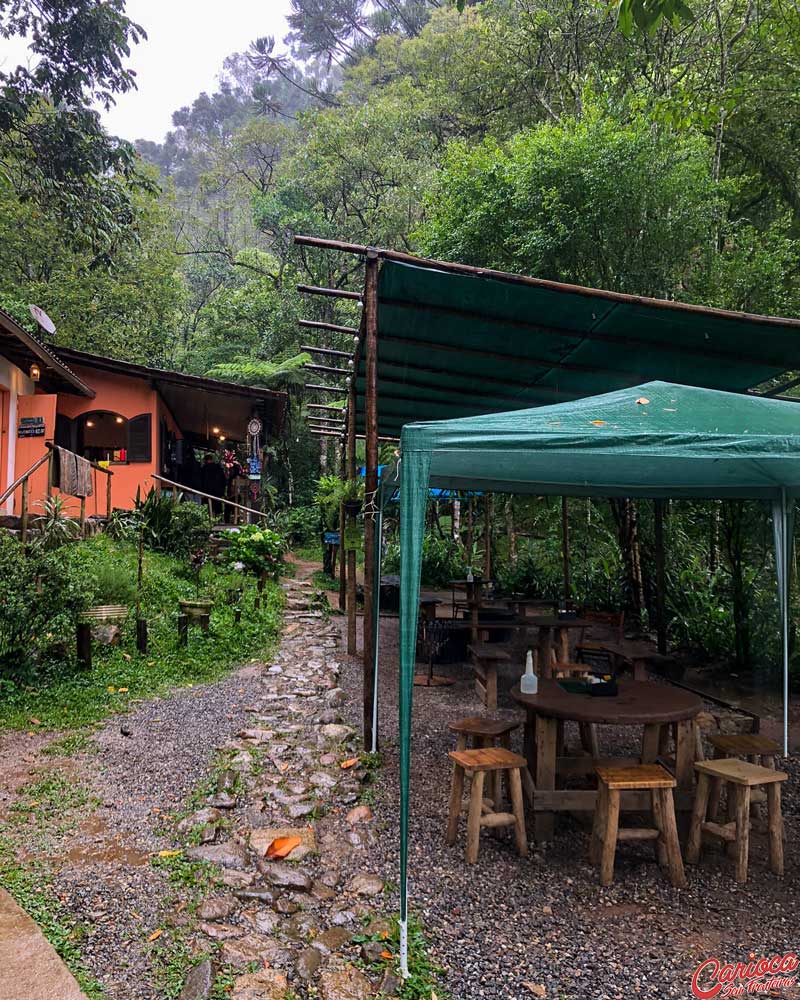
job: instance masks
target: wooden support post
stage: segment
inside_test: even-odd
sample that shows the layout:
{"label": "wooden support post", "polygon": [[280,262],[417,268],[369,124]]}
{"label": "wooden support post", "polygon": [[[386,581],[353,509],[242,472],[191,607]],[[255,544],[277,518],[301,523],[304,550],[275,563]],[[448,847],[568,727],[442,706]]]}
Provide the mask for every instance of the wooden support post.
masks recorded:
{"label": "wooden support post", "polygon": [[148,647],[148,633],[147,620],[145,619],[138,618],[136,622],[136,643],[138,652],[146,655]]}
{"label": "wooden support post", "polygon": [[106,474],[106,517],[110,520],[112,512],[112,479],[110,474]]}
{"label": "wooden support post", "polygon": [[79,498],[80,500],[80,513],[79,517],[80,537],[84,539],[86,532],[86,497],[83,496]]}
{"label": "wooden support post", "polygon": [[23,545],[27,542],[28,523],[29,489],[29,482],[27,477],[22,481],[21,492],[21,541]]}
{"label": "wooden support post", "polygon": [[178,616],[178,638],[180,646],[186,646],[188,642],[188,616],[183,614]]}
{"label": "wooden support post", "polygon": [[570,560],[569,539],[568,510],[568,502],[565,496],[560,499],[562,499],[562,550],[563,574],[563,582],[564,602],[566,607],[569,604],[571,597]]}
{"label": "wooden support post", "polygon": [[47,478],[47,499],[51,497],[54,488],[55,478],[55,470],[54,466],[55,458],[55,451],[50,451],[47,467],[48,471]]}
{"label": "wooden support post", "polygon": [[[356,618],[356,553],[354,549],[347,548],[347,644],[348,654],[355,655],[357,651]],[[346,465],[346,478],[355,478],[355,380],[353,379],[349,390]],[[355,517],[349,512],[346,517],[345,528],[345,537],[353,534],[355,527]]]}
{"label": "wooden support post", "polygon": [[664,537],[664,500],[654,500],[655,565],[656,569],[656,616],[657,646],[659,654],[667,654],[667,633],[665,611],[665,560]]}
{"label": "wooden support post", "polygon": [[491,578],[492,562],[491,542],[492,508],[492,495],[486,494],[484,499],[485,507],[485,553],[484,580],[488,582]]}
{"label": "wooden support post", "polygon": [[340,535],[339,558],[339,610],[346,610],[346,596],[347,576],[345,538],[345,518],[343,505],[340,505],[339,514],[339,531]]}
{"label": "wooden support post", "polygon": [[363,689],[363,735],[365,747],[371,749],[373,745],[373,697],[375,666],[374,662],[376,637],[374,616],[376,499],[378,486],[377,362],[378,303],[377,292],[379,262],[376,252],[367,253],[364,294],[364,339],[366,384],[365,401],[366,460],[365,474],[364,548]]}
{"label": "wooden support post", "polygon": [[89,670],[92,664],[91,638],[91,625],[87,622],[78,622],[76,633],[77,647],[77,657],[80,664],[83,668]]}

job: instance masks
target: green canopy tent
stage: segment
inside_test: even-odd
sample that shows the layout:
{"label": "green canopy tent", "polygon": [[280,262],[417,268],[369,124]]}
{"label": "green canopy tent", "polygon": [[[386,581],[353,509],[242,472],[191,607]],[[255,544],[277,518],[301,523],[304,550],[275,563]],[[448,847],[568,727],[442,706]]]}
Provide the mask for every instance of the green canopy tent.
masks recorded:
{"label": "green canopy tent", "polygon": [[784,750],[788,753],[788,588],[794,500],[800,493],[800,410],[795,403],[658,381],[557,405],[403,426],[398,473],[383,477],[378,500],[381,508],[399,484],[401,528],[400,673],[400,715],[401,837],[400,890],[401,967],[407,970],[408,836],[411,720],[421,556],[428,487],[552,495],[648,498],[725,498],[762,499],[772,504],[783,648],[784,710]]}

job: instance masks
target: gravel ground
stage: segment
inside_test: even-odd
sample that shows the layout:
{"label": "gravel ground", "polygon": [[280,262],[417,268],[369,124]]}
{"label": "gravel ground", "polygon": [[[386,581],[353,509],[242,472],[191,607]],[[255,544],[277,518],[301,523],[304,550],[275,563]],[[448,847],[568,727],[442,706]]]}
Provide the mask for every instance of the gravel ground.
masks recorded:
{"label": "gravel ground", "polygon": [[95,738],[99,752],[81,757],[82,769],[95,795],[104,803],[67,841],[65,854],[57,859],[56,889],[76,918],[89,925],[89,933],[81,945],[88,969],[105,986],[109,1000],[158,1000],[159,994],[149,982],[149,961],[142,945],[150,929],[156,928],[166,889],[164,874],[151,867],[149,853],[172,846],[170,836],[158,836],[159,814],[177,810],[193,787],[206,775],[215,751],[247,723],[246,705],[260,693],[260,670],[250,665],[218,683],[180,690],[166,698],[146,702],[131,714],[110,720]]}
{"label": "gravel ground", "polygon": [[[689,889],[673,890],[652,860],[652,847],[624,844],[618,850],[614,885],[600,888],[595,871],[587,864],[588,827],[568,817],[558,822],[555,843],[523,860],[516,855],[508,835],[498,841],[483,835],[478,865],[469,868],[465,863],[463,834],[455,847],[445,846],[444,831],[450,776],[446,752],[452,747],[446,720],[478,713],[480,707],[463,667],[454,667],[455,687],[415,690],[412,756],[412,802],[410,856],[410,906],[424,921],[435,957],[447,971],[447,987],[457,1000],[484,998],[512,1000],[533,996],[600,999],[636,996],[689,997],[692,971],[700,961],[715,956],[726,962],[797,950],[798,825],[800,768],[796,757],[778,764],[792,774],[783,789],[787,835],[785,878],[779,879],[766,869],[766,843],[756,835],[751,842],[750,879],[739,887],[720,850],[706,850],[700,867],[687,869]],[[384,757],[377,815],[388,825],[373,862],[384,877],[397,879],[398,854],[397,665],[397,619],[381,619],[381,744]],[[360,689],[360,663],[348,659],[341,686],[353,693]],[[626,753],[626,732],[601,729],[601,745]],[[510,700],[504,699],[498,714],[520,717]],[[349,722],[358,724],[358,698],[351,700]],[[800,997],[796,988],[772,996]]]}

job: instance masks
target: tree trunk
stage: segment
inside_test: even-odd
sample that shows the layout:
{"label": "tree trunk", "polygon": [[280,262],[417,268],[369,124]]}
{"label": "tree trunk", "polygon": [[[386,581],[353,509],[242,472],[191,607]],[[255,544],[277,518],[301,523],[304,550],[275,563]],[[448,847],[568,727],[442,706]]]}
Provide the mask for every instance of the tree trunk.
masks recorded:
{"label": "tree trunk", "polygon": [[627,598],[627,610],[631,618],[641,626],[645,604],[644,589],[641,565],[641,556],[639,540],[638,512],[634,501],[625,498],[609,500],[611,508],[616,523],[619,543],[625,569],[625,587]]}
{"label": "tree trunk", "polygon": [[725,553],[731,575],[731,593],[734,623],[735,662],[738,669],[746,667],[751,663],[751,633],[748,604],[748,589],[745,578],[745,528],[744,503],[740,501],[728,501],[723,504],[722,517],[722,531]]}
{"label": "tree trunk", "polygon": [[505,504],[505,510],[506,530],[508,541],[508,548],[509,558],[512,564],[516,563],[518,555],[517,548],[517,541],[513,505],[513,496],[507,496]]}

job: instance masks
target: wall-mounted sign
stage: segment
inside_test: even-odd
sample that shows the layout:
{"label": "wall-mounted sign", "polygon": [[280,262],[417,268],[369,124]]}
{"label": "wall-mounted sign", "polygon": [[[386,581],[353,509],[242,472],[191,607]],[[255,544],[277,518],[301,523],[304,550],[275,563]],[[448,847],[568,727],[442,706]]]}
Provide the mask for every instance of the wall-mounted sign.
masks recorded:
{"label": "wall-mounted sign", "polygon": [[324,543],[328,545],[333,545],[337,546],[340,545],[341,539],[340,532],[336,531],[326,531],[324,534]]}
{"label": "wall-mounted sign", "polygon": [[39,437],[45,436],[45,422],[44,417],[37,416],[35,417],[24,417],[20,419],[18,427],[18,438]]}

